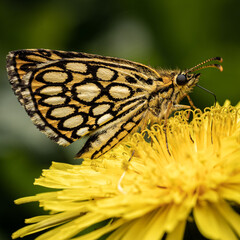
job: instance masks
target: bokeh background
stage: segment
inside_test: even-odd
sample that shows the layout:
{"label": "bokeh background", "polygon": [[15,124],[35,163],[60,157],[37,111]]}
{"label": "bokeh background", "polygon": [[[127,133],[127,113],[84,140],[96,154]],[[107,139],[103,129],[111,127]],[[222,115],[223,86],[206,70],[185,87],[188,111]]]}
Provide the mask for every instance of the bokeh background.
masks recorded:
{"label": "bokeh background", "polygon": [[[215,93],[221,105],[227,98],[234,104],[239,101],[240,89],[240,30],[239,26],[240,18],[239,8],[240,2],[236,0],[203,0],[199,1],[185,0],[150,0],[146,1],[134,0],[71,0],[67,1],[59,0],[24,1],[14,0],[1,0],[0,5],[0,144],[0,182],[1,186],[0,207],[1,215],[0,236],[1,240],[9,239],[12,232],[24,225],[24,219],[42,213],[34,203],[15,207],[13,200],[20,197],[31,195],[45,190],[32,185],[34,178],[39,177],[43,168],[48,168],[52,161],[78,163],[72,158],[80,147],[79,141],[66,148],[59,147],[36,129],[13,93],[8,82],[5,67],[5,55],[12,50],[28,48],[41,48],[79,51],[123,58],[143,63],[153,67],[170,68],[189,68],[210,57],[219,56],[223,57],[223,73],[213,69],[203,70],[200,84]],[[212,105],[214,101],[213,96],[199,89],[195,89],[191,95],[195,105],[201,108]],[[24,239],[34,239],[30,236]]]}

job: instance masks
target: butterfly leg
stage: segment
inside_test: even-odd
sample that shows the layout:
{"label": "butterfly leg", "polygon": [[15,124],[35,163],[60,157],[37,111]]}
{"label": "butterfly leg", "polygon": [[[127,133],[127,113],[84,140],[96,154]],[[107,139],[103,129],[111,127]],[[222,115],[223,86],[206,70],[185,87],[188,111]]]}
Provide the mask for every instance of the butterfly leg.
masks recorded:
{"label": "butterfly leg", "polygon": [[197,108],[194,104],[192,100],[188,94],[186,96],[188,100],[190,105],[193,109],[197,109]]}
{"label": "butterfly leg", "polygon": [[[185,94],[183,98],[187,97],[189,103],[192,108],[196,110],[197,108],[194,104],[192,100],[188,94]],[[186,105],[177,105],[181,108],[176,108],[173,110],[186,109],[190,109],[190,107]],[[190,111],[187,117],[189,120],[190,115]],[[183,107],[180,107],[181,106]]]}
{"label": "butterfly leg", "polygon": [[171,100],[168,104],[165,116],[164,117],[164,124],[163,129],[165,137],[166,147],[169,154],[171,156],[168,145],[167,130],[167,124],[168,118],[173,108],[173,103]]}
{"label": "butterfly leg", "polygon": [[173,105],[173,102],[169,102],[168,106],[167,107],[166,113],[164,117],[164,123],[163,132],[164,130],[166,144],[167,150],[169,154],[170,155],[171,155],[169,149],[168,145],[167,130],[166,132],[168,118],[170,114],[173,110],[188,109],[192,108],[191,107],[187,105],[183,105],[179,104]]}
{"label": "butterfly leg", "polygon": [[[192,100],[188,94],[187,94],[183,97],[187,97],[188,101],[190,105],[193,109],[197,109],[197,108],[194,104]],[[190,117],[190,112],[191,114],[190,110],[187,117],[188,120]],[[186,109],[191,108],[189,106],[185,108],[180,108],[182,109]],[[184,106],[186,105],[181,105]]]}
{"label": "butterfly leg", "polygon": [[[185,98],[186,96],[190,105],[193,109],[197,109],[197,108],[194,104],[192,100],[189,95],[190,94],[186,94],[182,97]],[[181,109],[188,109],[184,107],[184,108]],[[183,106],[187,106],[185,105],[180,105]]]}
{"label": "butterfly leg", "polygon": [[[182,105],[178,104],[173,106],[173,110],[189,109],[191,109],[191,106],[192,106],[191,104],[192,102],[192,104],[194,103],[191,101],[190,106],[188,105]],[[187,119],[189,119],[191,111],[190,113],[190,110],[187,116]],[[189,98],[191,100],[190,97],[187,95]],[[194,105],[193,106],[195,107],[196,108]]]}
{"label": "butterfly leg", "polygon": [[191,108],[189,105],[185,105],[178,104],[174,105],[173,105],[171,110],[175,111],[176,110],[188,109],[192,109]]}
{"label": "butterfly leg", "polygon": [[[192,100],[188,94],[186,96],[191,107],[196,110],[197,108],[194,104]],[[190,110],[187,117],[188,120],[190,117],[190,112],[191,114]]]}

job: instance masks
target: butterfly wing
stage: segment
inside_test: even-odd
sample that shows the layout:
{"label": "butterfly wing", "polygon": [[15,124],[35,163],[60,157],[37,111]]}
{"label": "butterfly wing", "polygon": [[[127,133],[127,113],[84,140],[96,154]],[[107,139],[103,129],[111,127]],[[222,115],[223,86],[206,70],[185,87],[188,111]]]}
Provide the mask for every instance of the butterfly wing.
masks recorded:
{"label": "butterfly wing", "polygon": [[154,87],[155,81],[159,76],[156,71],[144,65],[121,59],[83,53],[48,50],[41,49],[37,50],[22,50],[11,52],[7,57],[7,69],[11,85],[20,102],[25,108],[35,125],[50,138],[61,145],[67,145],[87,134],[91,135],[83,148],[77,156],[80,157],[84,154],[88,157],[97,157],[105,152],[115,145],[137,126],[141,120],[147,107],[148,100],[148,96]]}

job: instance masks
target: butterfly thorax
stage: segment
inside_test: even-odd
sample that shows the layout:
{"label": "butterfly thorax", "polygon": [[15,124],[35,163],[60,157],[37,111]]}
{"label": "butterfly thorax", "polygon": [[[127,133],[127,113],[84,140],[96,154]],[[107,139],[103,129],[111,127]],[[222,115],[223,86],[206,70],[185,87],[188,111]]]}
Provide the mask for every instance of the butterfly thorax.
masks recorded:
{"label": "butterfly thorax", "polygon": [[[197,83],[199,79],[199,74],[186,74],[182,71],[178,70],[170,70],[166,71],[158,70],[159,74],[162,80],[161,84],[158,84],[155,89],[150,95],[148,105],[148,112],[152,115],[151,118],[158,122],[163,118],[164,118],[167,113],[170,114],[180,102],[188,93],[190,93],[193,88]],[[185,81],[183,85],[178,81],[179,77],[185,76]],[[170,110],[169,112],[169,104],[171,103]]]}

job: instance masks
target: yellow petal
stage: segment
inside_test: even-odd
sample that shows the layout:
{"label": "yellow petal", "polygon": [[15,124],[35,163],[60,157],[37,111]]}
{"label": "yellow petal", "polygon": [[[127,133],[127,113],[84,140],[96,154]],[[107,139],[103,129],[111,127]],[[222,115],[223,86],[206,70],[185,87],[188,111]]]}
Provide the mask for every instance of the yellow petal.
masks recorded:
{"label": "yellow petal", "polygon": [[226,221],[218,211],[214,208],[214,204],[213,204],[205,202],[201,205],[199,204],[193,209],[194,218],[196,222],[198,228],[203,235],[207,238],[211,239],[228,240],[238,240],[238,239]]}
{"label": "yellow petal", "polygon": [[182,240],[184,236],[184,232],[186,224],[186,221],[183,221],[179,223],[173,231],[167,234],[166,240]]}
{"label": "yellow petal", "polygon": [[[92,231],[88,233],[78,237],[74,238],[74,240],[90,240],[97,239],[105,234],[114,230],[117,228],[119,228],[125,222],[121,219],[119,220],[117,220],[112,223],[106,225],[98,229]],[[120,238],[115,238],[118,239]]]}
{"label": "yellow petal", "polygon": [[134,225],[135,221],[132,221],[128,222],[124,224],[121,226],[110,235],[107,239],[108,240],[117,240],[122,239],[123,236],[127,233],[129,229],[132,229],[130,228]]}
{"label": "yellow petal", "polygon": [[240,204],[240,186],[236,186],[238,185],[234,186],[225,186],[221,187],[219,192],[221,197],[224,199],[231,201],[233,201],[239,204]]}
{"label": "yellow petal", "polygon": [[136,219],[131,225],[131,227],[122,238],[122,240],[123,240],[142,239],[143,240],[156,240],[160,239],[160,237],[156,232],[155,236],[152,236],[152,238],[149,238],[145,237],[146,232],[148,231],[151,220],[154,216],[155,215],[155,211],[154,211],[145,215],[144,217]]}
{"label": "yellow petal", "polygon": [[220,203],[215,205],[215,206],[218,210],[225,218],[233,228],[236,233],[240,236],[240,215],[232,209],[230,205],[227,202],[223,201]]}
{"label": "yellow petal", "polygon": [[88,213],[83,216],[70,221],[62,225],[50,230],[47,232],[39,236],[36,240],[62,240],[69,239],[77,234],[87,227],[102,221],[105,220],[104,216],[94,213]]}
{"label": "yellow petal", "polygon": [[147,226],[147,230],[143,239],[146,240],[157,239],[161,239],[163,236],[165,232],[164,223],[164,221],[167,216],[167,214],[169,210],[169,208],[165,208],[163,207],[156,211],[150,220]]}

